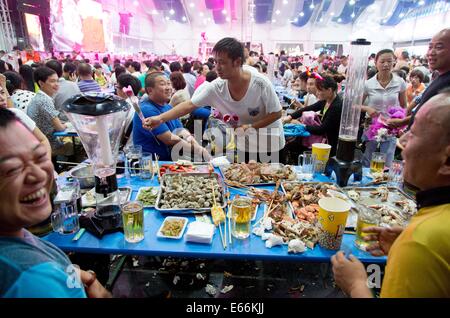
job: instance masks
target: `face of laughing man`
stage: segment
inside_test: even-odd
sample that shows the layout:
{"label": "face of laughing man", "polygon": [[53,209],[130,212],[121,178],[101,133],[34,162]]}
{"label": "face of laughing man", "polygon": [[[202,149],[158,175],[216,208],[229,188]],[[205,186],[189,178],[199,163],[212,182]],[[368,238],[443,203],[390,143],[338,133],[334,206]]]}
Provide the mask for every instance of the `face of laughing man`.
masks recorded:
{"label": "face of laughing man", "polygon": [[0,127],[0,203],[0,235],[22,237],[22,228],[31,226],[39,223],[45,220],[51,214],[50,192],[53,180],[53,165],[47,154],[45,146],[41,144],[27,128],[17,121],[13,121],[5,127]]}

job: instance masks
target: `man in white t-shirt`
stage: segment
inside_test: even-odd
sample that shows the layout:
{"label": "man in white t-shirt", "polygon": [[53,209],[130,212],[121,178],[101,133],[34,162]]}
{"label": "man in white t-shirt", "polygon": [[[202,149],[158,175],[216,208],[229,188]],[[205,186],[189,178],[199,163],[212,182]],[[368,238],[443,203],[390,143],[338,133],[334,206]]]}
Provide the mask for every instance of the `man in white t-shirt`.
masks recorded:
{"label": "man in white t-shirt", "polygon": [[293,78],[293,73],[291,69],[291,67],[287,61],[283,61],[285,62],[281,62],[285,65],[285,70],[282,81],[283,86],[287,87],[290,86],[291,81]]}
{"label": "man in white t-shirt", "polygon": [[182,116],[193,111],[198,107],[211,106],[218,110],[221,114],[236,114],[239,118],[236,129],[238,157],[239,161],[255,159],[261,162],[276,162],[283,161],[283,157],[285,143],[283,129],[281,120],[282,110],[279,100],[271,83],[266,77],[243,66],[244,58],[244,52],[243,45],[234,38],[224,38],[217,43],[213,49],[217,62],[217,70],[219,78],[210,83],[206,82],[196,90],[190,101],[183,102],[173,109],[160,115],[147,118],[144,123],[144,128],[153,129],[165,122]]}

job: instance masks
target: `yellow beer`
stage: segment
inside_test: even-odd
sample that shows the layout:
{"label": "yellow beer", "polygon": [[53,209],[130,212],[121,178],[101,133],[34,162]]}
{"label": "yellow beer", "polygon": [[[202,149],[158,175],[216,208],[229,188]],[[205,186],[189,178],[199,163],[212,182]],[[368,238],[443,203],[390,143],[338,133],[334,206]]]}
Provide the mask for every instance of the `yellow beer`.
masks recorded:
{"label": "yellow beer", "polygon": [[378,226],[380,219],[381,215],[375,210],[367,207],[359,206],[359,211],[357,223],[356,233],[355,244],[358,248],[365,251],[370,242],[363,241],[365,237],[370,235],[373,233],[368,233],[361,231],[365,228],[371,227]]}
{"label": "yellow beer", "polygon": [[250,198],[244,197],[239,197],[234,200],[232,204],[232,235],[236,238],[241,239],[245,239],[250,235],[251,229],[251,221],[253,209],[252,202]]}
{"label": "yellow beer", "polygon": [[385,153],[375,152],[372,155],[370,166],[370,169],[371,173],[382,173],[384,170],[386,159],[386,155]]}
{"label": "yellow beer", "polygon": [[123,228],[124,232],[125,240],[130,243],[136,243],[142,241],[144,238],[144,221],[143,204],[139,201],[131,201],[133,202],[128,202],[122,206],[122,212]]}

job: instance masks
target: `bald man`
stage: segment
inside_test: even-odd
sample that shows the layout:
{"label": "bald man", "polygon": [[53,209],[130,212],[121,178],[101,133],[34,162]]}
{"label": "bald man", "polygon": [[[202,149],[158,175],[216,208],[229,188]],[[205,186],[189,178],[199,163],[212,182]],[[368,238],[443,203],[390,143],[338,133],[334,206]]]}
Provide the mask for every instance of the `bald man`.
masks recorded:
{"label": "bald man", "polygon": [[[450,159],[450,88],[443,92],[431,98],[418,112],[410,131],[400,139],[404,146],[403,156],[405,161],[404,168],[404,179],[415,185],[421,190],[416,197],[419,210],[404,230],[400,228],[365,228],[365,232],[376,233],[367,237],[367,241],[375,242],[370,245],[367,250],[377,256],[389,254],[381,291],[381,297],[417,297],[450,298]],[[352,297],[373,297],[367,285],[367,275],[363,264],[351,255],[347,258],[342,251],[332,257],[333,270],[336,282],[346,294]]]}
{"label": "bald man", "polygon": [[438,94],[438,92],[445,88],[450,87],[450,28],[446,28],[437,33],[430,41],[427,55],[429,66],[432,71],[437,71],[439,75],[428,87],[423,93],[420,103],[412,110],[412,114],[404,119],[392,119],[388,120],[388,124],[392,127],[400,127],[409,124],[408,129],[410,129],[414,121],[414,118],[418,111],[429,99]]}

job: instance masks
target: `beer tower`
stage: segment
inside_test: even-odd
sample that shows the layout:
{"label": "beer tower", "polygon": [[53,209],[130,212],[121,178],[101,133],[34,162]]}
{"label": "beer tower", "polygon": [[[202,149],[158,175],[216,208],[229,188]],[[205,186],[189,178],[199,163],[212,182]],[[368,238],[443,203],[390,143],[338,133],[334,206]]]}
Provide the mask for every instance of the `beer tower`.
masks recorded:
{"label": "beer tower", "polygon": [[63,105],[63,109],[66,113],[68,118],[76,130],[93,167],[95,182],[96,212],[80,216],[80,225],[93,234],[101,238],[103,234],[122,230],[122,222],[118,187],[116,175],[116,161],[119,145],[130,106],[127,102],[113,95],[91,93],[74,96]]}
{"label": "beer tower", "polygon": [[357,141],[360,120],[361,108],[364,91],[364,86],[366,78],[370,43],[364,39],[358,39],[351,43],[351,51],[347,73],[346,85],[344,95],[339,137],[336,156],[331,158],[328,162],[325,173],[329,177],[334,170],[336,176],[338,185],[343,187],[347,185],[349,178],[353,173],[355,181],[362,181],[362,154],[360,150],[355,150]]}

